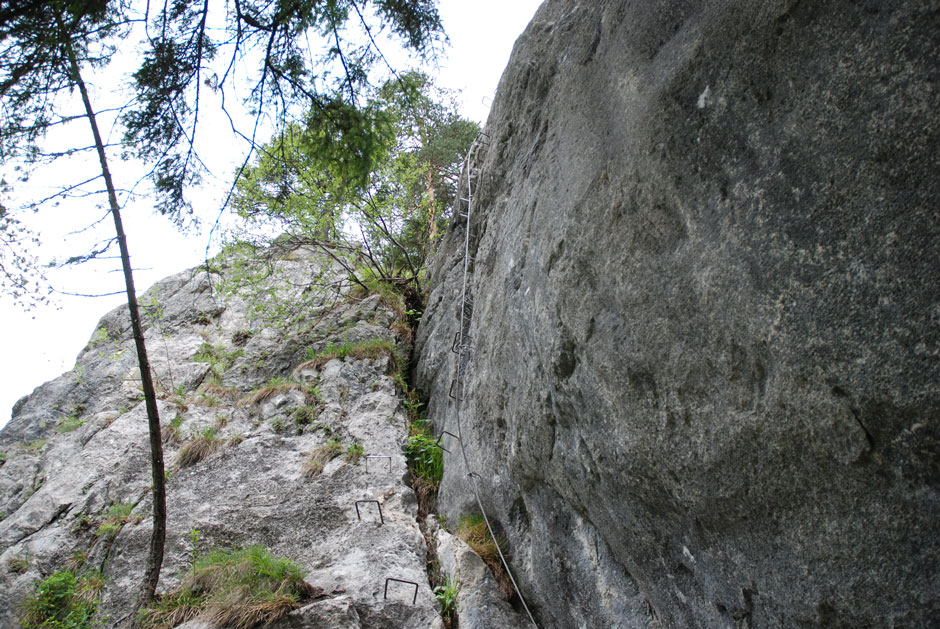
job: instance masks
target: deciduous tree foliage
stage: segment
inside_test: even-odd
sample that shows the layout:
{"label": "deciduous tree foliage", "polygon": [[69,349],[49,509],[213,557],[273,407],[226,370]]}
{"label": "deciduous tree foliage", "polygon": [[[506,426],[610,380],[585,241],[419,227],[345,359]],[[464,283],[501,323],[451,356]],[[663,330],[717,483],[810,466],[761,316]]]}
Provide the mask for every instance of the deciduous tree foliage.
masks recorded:
{"label": "deciduous tree foliage", "polygon": [[[262,238],[286,233],[296,241],[323,245],[350,273],[351,280],[361,284],[368,276],[399,285],[420,301],[425,262],[452,205],[461,163],[479,129],[476,123],[459,117],[447,94],[435,88],[427,76],[413,71],[388,81],[360,109],[342,114],[357,117],[358,134],[339,133],[330,120],[311,112],[304,124],[293,124],[260,150],[258,158],[238,178],[233,205],[250,227],[265,226]],[[252,238],[241,231],[238,238]]]}
{"label": "deciduous tree foliage", "polygon": [[[251,85],[246,100],[256,116],[255,129],[246,135],[252,142],[263,114],[285,127],[297,111],[308,112],[308,127],[319,127],[346,146],[359,149],[343,155],[351,171],[369,172],[383,145],[374,138],[368,110],[360,110],[360,93],[368,83],[369,69],[382,58],[372,37],[377,29],[388,28],[418,54],[429,54],[441,36],[439,16],[432,0],[230,0],[223,2],[172,0],[50,0],[42,2],[0,2],[0,160],[23,160],[22,179],[29,177],[29,165],[47,163],[81,152],[92,152],[101,172],[87,181],[64,183],[58,192],[28,204],[37,209],[45,202],[69,199],[80,188],[83,195],[100,194],[105,199],[116,229],[113,241],[119,245],[150,427],[154,485],[154,531],[141,600],[152,599],[162,563],[165,510],[164,479],[159,419],[137,304],[129,252],[121,221],[121,204],[112,173],[106,144],[100,131],[92,97],[83,77],[85,72],[109,64],[119,45],[143,31],[141,63],[133,75],[133,96],[122,109],[124,150],[149,164],[157,210],[182,225],[191,211],[186,200],[186,186],[198,180],[203,167],[196,148],[200,117],[205,115],[201,90],[212,89],[231,99],[236,74]],[[88,122],[93,142],[51,151],[42,143],[49,129],[78,119]],[[0,233],[13,234],[14,221],[5,210],[0,217]],[[221,27],[209,28],[215,9],[225,9]],[[28,259],[15,253],[2,259],[24,268]],[[211,63],[218,58],[228,59],[223,71],[213,71]],[[73,113],[76,91],[81,99],[80,113]],[[18,287],[18,274],[3,269]],[[18,241],[4,238],[0,245],[10,246]],[[89,191],[87,185],[97,183],[102,186]]]}

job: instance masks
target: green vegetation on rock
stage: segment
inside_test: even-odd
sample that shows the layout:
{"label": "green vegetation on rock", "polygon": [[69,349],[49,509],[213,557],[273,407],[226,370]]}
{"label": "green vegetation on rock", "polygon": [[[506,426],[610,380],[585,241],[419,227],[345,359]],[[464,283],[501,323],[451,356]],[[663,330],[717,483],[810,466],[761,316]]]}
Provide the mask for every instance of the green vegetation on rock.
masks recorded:
{"label": "green vegetation on rock", "polygon": [[215,627],[234,627],[245,629],[275,621],[295,609],[312,594],[314,588],[305,582],[303,573],[299,567],[289,560],[275,557],[263,546],[255,545],[243,549],[217,550],[196,557],[192,569],[184,576],[180,585],[160,598],[152,605],[141,610],[138,620],[143,627],[169,629],[197,617]]}
{"label": "green vegetation on rock", "polygon": [[20,621],[23,629],[89,629],[98,625],[93,620],[97,609],[98,597],[103,581],[99,573],[93,572],[78,576],[67,569],[55,573],[38,583],[35,593],[26,599]]}

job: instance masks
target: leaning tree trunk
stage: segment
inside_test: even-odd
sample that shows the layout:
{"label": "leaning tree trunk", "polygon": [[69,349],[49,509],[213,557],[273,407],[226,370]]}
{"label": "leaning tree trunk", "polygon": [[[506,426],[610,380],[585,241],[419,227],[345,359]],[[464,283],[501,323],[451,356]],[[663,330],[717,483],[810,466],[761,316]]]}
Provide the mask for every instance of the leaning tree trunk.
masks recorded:
{"label": "leaning tree trunk", "polygon": [[161,430],[156,397],[139,312],[130,259],[117,198],[95,114],[70,41],[66,39],[65,46],[75,83],[79,89],[93,135],[113,219],[122,262],[132,329],[135,342],[142,385],[148,418],[153,482],[153,530],[147,568],[138,605],[146,604],[153,599],[163,560],[166,529],[166,503],[165,480]]}

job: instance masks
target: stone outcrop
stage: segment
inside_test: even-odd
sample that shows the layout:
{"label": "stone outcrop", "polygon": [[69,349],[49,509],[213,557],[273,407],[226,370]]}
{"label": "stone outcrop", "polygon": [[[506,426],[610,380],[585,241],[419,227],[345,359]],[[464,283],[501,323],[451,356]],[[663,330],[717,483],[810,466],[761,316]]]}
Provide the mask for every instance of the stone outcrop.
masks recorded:
{"label": "stone outcrop", "polygon": [[[211,549],[260,545],[300,566],[320,596],[278,623],[276,627],[442,627],[439,609],[427,572],[428,548],[417,521],[417,500],[410,486],[402,447],[408,434],[407,417],[396,389],[396,365],[388,351],[358,357],[354,348],[397,341],[410,330],[382,295],[353,295],[342,285],[345,274],[309,251],[297,248],[270,265],[273,274],[254,290],[262,296],[272,287],[280,294],[278,305],[245,298],[248,293],[220,296],[218,288],[229,267],[182,272],[155,285],[141,299],[147,325],[147,338],[159,392],[168,476],[168,530],[165,560],[158,592],[166,592],[178,584],[196,555]],[[143,576],[152,528],[147,423],[125,308],[118,308],[103,318],[73,369],[17,403],[12,422],[0,433],[0,513],[0,626],[16,627],[22,603],[35,589],[37,580],[68,566],[101,571],[104,581],[98,617],[108,626],[128,626]],[[182,453],[198,437],[207,436],[211,453],[187,462]],[[294,313],[278,314],[280,326],[252,312],[259,305],[270,315],[286,304]],[[318,469],[310,469],[311,453],[326,446]],[[195,619],[187,627],[207,626]],[[114,517],[115,504],[125,510]]]}
{"label": "stone outcrop", "polygon": [[[489,514],[501,524],[524,595],[545,627],[698,627],[930,626],[940,615],[940,231],[940,98],[940,17],[936,3],[908,0],[881,2],[656,2],[547,0],[517,44],[495,99],[475,177],[470,233],[473,355],[463,403],[463,437]],[[458,327],[465,231],[459,226],[449,233],[434,270],[434,286],[419,334],[418,383],[431,394],[429,412],[437,428],[457,432],[454,402],[448,396],[456,356],[449,351]],[[449,521],[476,509],[461,459],[448,454],[440,504]]]}

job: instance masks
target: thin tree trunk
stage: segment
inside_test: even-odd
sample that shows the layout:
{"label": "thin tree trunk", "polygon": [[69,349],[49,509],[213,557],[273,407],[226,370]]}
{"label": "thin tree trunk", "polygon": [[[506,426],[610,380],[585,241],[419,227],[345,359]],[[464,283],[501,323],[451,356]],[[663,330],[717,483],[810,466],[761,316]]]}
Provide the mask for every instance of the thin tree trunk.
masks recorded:
{"label": "thin tree trunk", "polygon": [[166,528],[166,499],[164,466],[161,431],[157,402],[139,312],[130,259],[117,198],[95,114],[70,41],[66,39],[65,44],[74,80],[79,89],[95,142],[101,170],[105,183],[121,256],[131,322],[136,348],[143,392],[148,416],[153,484],[153,530],[146,574],[138,604],[142,605],[152,601],[159,578],[164,552]]}
{"label": "thin tree trunk", "polygon": [[437,239],[438,233],[436,222],[436,197],[434,188],[433,169],[429,166],[425,176],[425,191],[428,198],[429,230],[428,241],[432,247]]}

